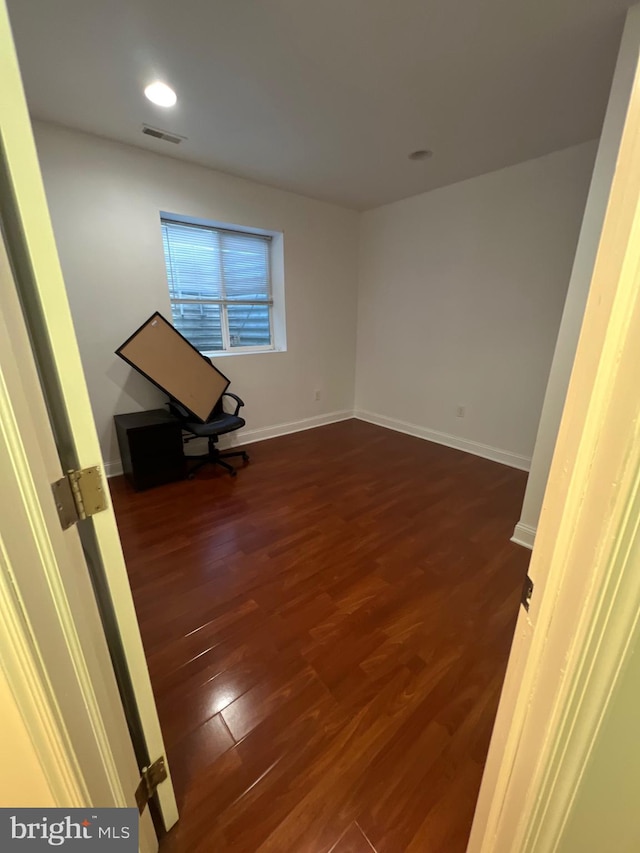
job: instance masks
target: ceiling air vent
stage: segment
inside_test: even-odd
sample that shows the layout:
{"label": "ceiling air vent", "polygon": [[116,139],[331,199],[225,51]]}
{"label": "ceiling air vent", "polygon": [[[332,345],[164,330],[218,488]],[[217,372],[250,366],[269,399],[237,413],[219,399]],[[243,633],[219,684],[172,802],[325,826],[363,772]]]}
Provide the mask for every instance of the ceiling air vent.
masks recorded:
{"label": "ceiling air vent", "polygon": [[174,144],[179,144],[187,139],[184,137],[156,128],[147,125],[143,125],[142,133],[164,141],[170,142]]}

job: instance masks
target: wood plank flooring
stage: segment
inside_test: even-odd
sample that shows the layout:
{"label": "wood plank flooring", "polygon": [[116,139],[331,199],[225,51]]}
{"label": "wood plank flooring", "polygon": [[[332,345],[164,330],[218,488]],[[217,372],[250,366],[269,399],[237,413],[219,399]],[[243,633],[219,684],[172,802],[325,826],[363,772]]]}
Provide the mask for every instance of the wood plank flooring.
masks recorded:
{"label": "wood plank flooring", "polygon": [[329,853],[461,853],[465,849],[513,631],[528,552],[509,542],[522,503],[526,474],[486,460],[353,420],[251,445],[251,463],[233,479],[220,470],[205,469],[194,479],[135,494],[120,477],[110,482],[181,812],[181,822],[162,840],[161,853]]}

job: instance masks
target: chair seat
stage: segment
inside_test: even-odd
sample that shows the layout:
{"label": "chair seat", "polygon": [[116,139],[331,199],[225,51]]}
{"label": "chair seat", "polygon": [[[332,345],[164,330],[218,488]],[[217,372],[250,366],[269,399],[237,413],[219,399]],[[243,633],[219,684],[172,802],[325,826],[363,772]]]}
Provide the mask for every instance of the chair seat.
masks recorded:
{"label": "chair seat", "polygon": [[241,417],[225,413],[205,423],[187,422],[184,425],[184,429],[197,436],[207,437],[214,435],[221,435],[239,429],[245,425],[245,420]]}

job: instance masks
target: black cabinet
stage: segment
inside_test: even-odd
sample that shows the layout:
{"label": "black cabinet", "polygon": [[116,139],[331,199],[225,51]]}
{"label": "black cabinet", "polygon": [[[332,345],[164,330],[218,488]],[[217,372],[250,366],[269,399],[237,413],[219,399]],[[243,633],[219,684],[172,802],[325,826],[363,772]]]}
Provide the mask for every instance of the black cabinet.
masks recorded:
{"label": "black cabinet", "polygon": [[183,450],[182,429],[180,421],[163,409],[118,415],[114,417],[124,473],[137,491],[185,478],[187,474],[186,461]]}

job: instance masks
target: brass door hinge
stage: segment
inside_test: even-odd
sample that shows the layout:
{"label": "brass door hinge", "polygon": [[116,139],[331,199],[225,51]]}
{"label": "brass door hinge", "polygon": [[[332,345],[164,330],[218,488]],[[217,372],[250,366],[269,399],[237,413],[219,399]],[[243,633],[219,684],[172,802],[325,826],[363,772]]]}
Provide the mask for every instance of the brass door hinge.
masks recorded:
{"label": "brass door hinge", "polygon": [[94,515],[106,509],[108,505],[99,466],[69,471],[67,475],[51,485],[62,528],[67,529],[78,521]]}
{"label": "brass door hinge", "polygon": [[164,756],[162,756],[154,762],[149,767],[143,768],[140,781],[135,793],[136,802],[140,815],[143,812],[148,802],[155,793],[158,785],[167,779],[168,775]]}

